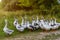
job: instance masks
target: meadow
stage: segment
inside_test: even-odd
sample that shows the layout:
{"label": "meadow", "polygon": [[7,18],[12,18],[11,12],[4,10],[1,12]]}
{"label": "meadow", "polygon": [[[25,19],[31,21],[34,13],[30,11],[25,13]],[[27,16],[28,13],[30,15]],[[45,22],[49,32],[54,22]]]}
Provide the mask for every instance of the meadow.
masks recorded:
{"label": "meadow", "polygon": [[[10,39],[11,38],[11,40],[13,40],[13,37],[15,39],[15,36],[20,37],[20,36],[23,36],[23,38],[25,38],[24,36],[30,35],[29,36],[32,35],[32,36],[39,35],[40,32],[43,32],[44,33],[43,30],[40,29],[32,32],[27,29],[24,32],[20,32],[18,30],[16,30],[16,28],[14,27],[13,22],[14,22],[14,17],[16,17],[19,20],[19,23],[21,23],[21,16],[25,16],[26,15],[28,17],[29,21],[33,20],[31,18],[32,18],[32,16],[36,17],[36,15],[38,15],[40,19],[41,18],[41,16],[44,16],[45,19],[50,19],[51,17],[50,15],[46,15],[45,17],[44,15],[40,14],[37,13],[37,12],[34,13],[34,12],[31,12],[31,11],[28,12],[28,11],[23,11],[22,9],[21,11],[13,11],[13,12],[10,12],[10,11],[4,11],[4,10],[0,10],[0,38],[1,40],[7,39],[8,40],[7,38],[9,38]],[[3,32],[3,28],[4,28],[5,24],[4,22],[5,19],[8,19],[8,28],[13,29],[14,30],[14,33],[10,36],[7,35]],[[55,39],[57,37],[59,38],[60,36],[57,35],[60,35],[60,34],[54,35],[51,34],[52,36],[48,36],[47,34],[45,38],[42,37],[42,39],[41,40],[47,40],[47,39],[50,40],[50,39],[52,40],[52,39]],[[57,18],[57,22],[60,22],[59,18],[56,17]],[[34,37],[34,40],[37,38]],[[52,16],[52,17],[55,17],[55,16]],[[40,39],[38,38],[37,40]],[[35,14],[35,13],[37,13],[37,14]],[[60,30],[60,28],[58,30]],[[31,40],[33,40],[32,38]],[[49,33],[50,31],[48,32]],[[19,36],[19,35],[21,35]],[[57,36],[55,37],[55,36]],[[48,37],[50,37],[48,38]],[[53,37],[51,38],[51,37]],[[47,36],[48,36],[48,37]],[[29,40],[30,40],[30,39]]]}
{"label": "meadow", "polygon": [[[25,17],[26,15],[28,19],[26,20],[29,20],[31,23],[32,19],[32,16],[35,17],[36,20],[36,16],[38,16],[40,20],[43,15],[45,19],[57,18],[56,19],[58,20],[56,21],[60,23],[60,4],[56,1],[58,0],[32,0],[34,1],[30,0],[17,0],[19,1],[15,0],[10,0],[12,1],[8,0],[4,0],[0,2],[0,40],[29,40],[27,39],[32,40],[56,40],[57,39],[58,40],[60,37],[60,28],[55,31],[44,32],[43,30],[39,29],[35,31],[31,31],[27,29],[26,29],[22,32],[20,32],[15,28],[13,24],[14,20],[14,18],[15,16],[18,20],[20,24],[22,20],[21,21],[21,16]],[[7,19],[8,21],[8,28],[14,30],[13,34],[9,36],[10,35],[5,34],[3,31],[4,25],[5,27],[5,23],[4,20]],[[55,35],[55,33],[56,33],[56,34]]]}

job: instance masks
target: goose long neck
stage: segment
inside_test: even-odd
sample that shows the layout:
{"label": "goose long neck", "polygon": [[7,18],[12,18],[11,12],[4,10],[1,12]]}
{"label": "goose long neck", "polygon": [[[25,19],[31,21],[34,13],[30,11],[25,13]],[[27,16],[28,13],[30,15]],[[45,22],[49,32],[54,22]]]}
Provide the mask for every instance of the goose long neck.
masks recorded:
{"label": "goose long neck", "polygon": [[32,20],[33,21],[35,21],[33,17]]}
{"label": "goose long neck", "polygon": [[22,17],[22,23],[24,23],[24,19]]}
{"label": "goose long neck", "polygon": [[24,22],[24,19],[22,19],[22,22]]}
{"label": "goose long neck", "polygon": [[39,19],[37,15],[37,21]]}
{"label": "goose long neck", "polygon": [[5,27],[7,27],[7,22],[5,22]]}
{"label": "goose long neck", "polygon": [[4,25],[7,26],[7,23]]}
{"label": "goose long neck", "polygon": [[55,18],[55,22],[56,24],[56,20]]}
{"label": "goose long neck", "polygon": [[37,15],[37,23],[39,19]]}
{"label": "goose long neck", "polygon": [[15,21],[18,25],[18,19],[15,19]]}

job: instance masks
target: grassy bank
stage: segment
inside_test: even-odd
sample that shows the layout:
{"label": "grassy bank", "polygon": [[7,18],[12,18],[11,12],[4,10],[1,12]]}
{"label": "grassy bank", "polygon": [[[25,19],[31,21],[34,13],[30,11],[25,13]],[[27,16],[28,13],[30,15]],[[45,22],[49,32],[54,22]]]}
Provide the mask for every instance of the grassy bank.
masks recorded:
{"label": "grassy bank", "polygon": [[[51,19],[49,18],[54,17],[56,16],[51,16],[50,14],[48,15],[43,15],[40,13],[38,12],[40,11],[34,11],[36,12],[32,11],[22,11],[24,10],[13,12],[15,11],[11,12],[9,10],[9,12],[2,10],[0,10],[0,38],[2,39],[6,37],[9,37],[3,32],[3,28],[5,24],[4,23],[4,18],[5,20],[4,15],[8,20],[8,28],[15,30],[14,31],[14,33],[10,36],[12,37],[16,35],[22,34],[21,35],[29,33],[30,33],[32,32],[27,30],[29,29],[26,30],[22,33],[16,30],[17,29],[13,26],[14,16],[16,16],[19,21],[20,24],[21,22],[21,16],[23,16],[27,15],[27,16],[30,22],[33,15],[35,18],[37,14],[38,15],[40,19],[42,15],[43,16],[47,19]],[[58,23],[59,22],[60,22],[60,20],[59,20],[60,18],[55,17],[57,18]],[[37,31],[36,31],[33,33],[40,32],[40,30],[39,30]],[[41,29],[41,31],[42,31],[42,30]]]}

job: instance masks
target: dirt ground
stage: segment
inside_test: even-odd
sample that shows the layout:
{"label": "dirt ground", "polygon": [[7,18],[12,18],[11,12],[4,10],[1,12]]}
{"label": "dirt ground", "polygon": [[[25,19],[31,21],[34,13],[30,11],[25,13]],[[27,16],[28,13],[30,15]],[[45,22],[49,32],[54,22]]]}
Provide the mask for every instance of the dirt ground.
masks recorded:
{"label": "dirt ground", "polygon": [[[33,33],[29,33],[25,35],[19,35],[12,37],[5,38],[4,40],[43,40],[41,39],[46,37],[44,36],[55,34],[56,35],[60,34],[60,29],[59,31],[55,31],[47,32],[41,32]],[[60,40],[60,38],[56,38],[58,39],[54,39],[56,40]]]}

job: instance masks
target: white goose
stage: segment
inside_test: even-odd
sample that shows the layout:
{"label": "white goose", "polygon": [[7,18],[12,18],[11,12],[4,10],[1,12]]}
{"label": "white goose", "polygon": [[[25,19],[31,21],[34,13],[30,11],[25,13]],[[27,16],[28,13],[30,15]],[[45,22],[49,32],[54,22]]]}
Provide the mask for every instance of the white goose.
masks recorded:
{"label": "white goose", "polygon": [[57,1],[60,5],[60,0],[58,0]]}
{"label": "white goose", "polygon": [[55,24],[59,25],[60,27],[60,23],[57,23],[56,18],[55,19]]}
{"label": "white goose", "polygon": [[19,24],[17,20],[16,28],[17,30],[23,32],[24,31],[24,27]]}
{"label": "white goose", "polygon": [[3,29],[3,30],[6,34],[10,35],[15,31],[8,28],[7,27],[7,19],[5,19],[5,25]]}
{"label": "white goose", "polygon": [[39,20],[41,21],[41,26],[40,26],[42,29],[49,30],[51,29],[51,27],[48,23],[48,21],[46,21],[43,19]]}
{"label": "white goose", "polygon": [[54,25],[54,21],[51,17],[51,21],[50,19],[49,25],[52,25],[50,26]]}
{"label": "white goose", "polygon": [[[57,23],[56,20],[56,18],[54,22],[51,21],[50,24],[52,27],[52,29],[58,29],[60,25],[60,23]],[[52,24],[54,25],[51,25]]]}
{"label": "white goose", "polygon": [[33,30],[33,26],[28,22],[30,21],[27,21],[27,25],[26,25],[28,29],[29,29]]}
{"label": "white goose", "polygon": [[51,28],[51,26],[47,23],[49,22],[44,22],[43,24],[42,22],[43,29],[48,30],[52,29]]}

